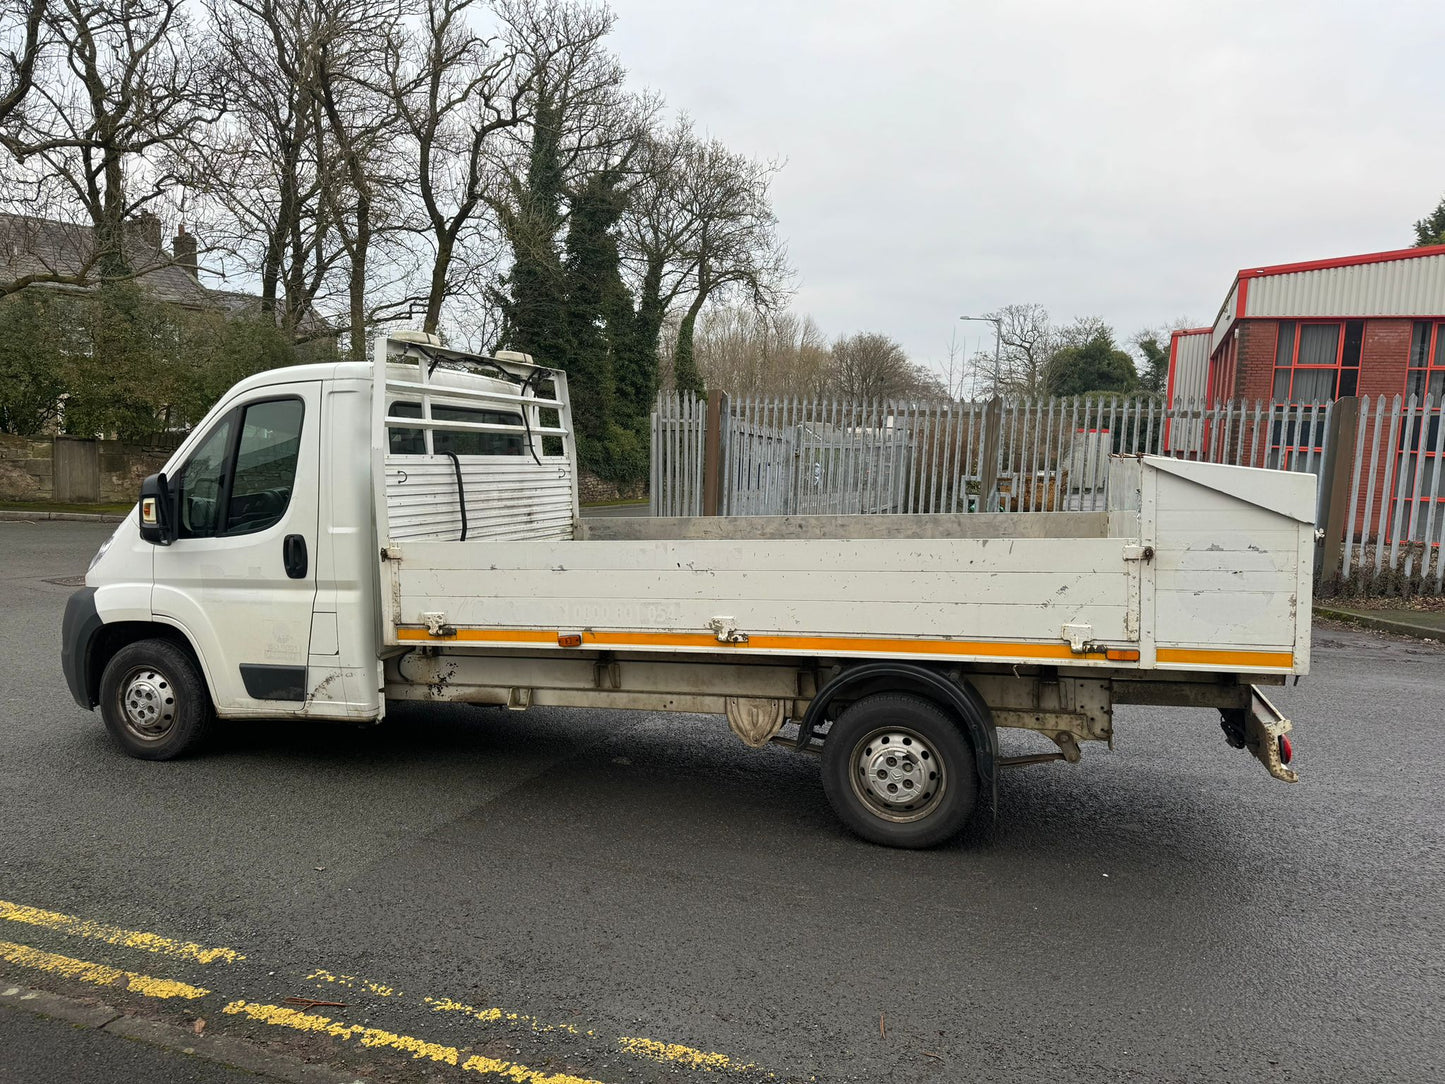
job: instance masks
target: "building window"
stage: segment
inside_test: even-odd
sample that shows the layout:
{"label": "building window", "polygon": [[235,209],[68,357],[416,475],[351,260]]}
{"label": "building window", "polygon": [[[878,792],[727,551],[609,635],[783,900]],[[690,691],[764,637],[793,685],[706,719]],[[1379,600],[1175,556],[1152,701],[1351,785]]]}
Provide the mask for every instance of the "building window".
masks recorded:
{"label": "building window", "polygon": [[1364,326],[1363,320],[1343,321],[1280,321],[1278,326],[1272,396],[1274,402],[1268,465],[1279,469],[1312,469],[1323,452],[1325,405],[1339,397],[1356,395]]}
{"label": "building window", "polygon": [[[1445,466],[1442,462],[1442,397],[1445,393],[1445,322],[1418,321],[1414,326],[1406,383],[1407,408],[1400,422],[1394,505],[1391,510],[1391,531],[1406,540],[1439,544],[1445,536]],[[1432,524],[1429,512],[1433,503],[1435,512]],[[1430,398],[1429,410],[1424,409],[1426,395]]]}
{"label": "building window", "polygon": [[1417,403],[1422,401],[1425,395],[1429,394],[1437,408],[1445,391],[1445,322],[1437,323],[1418,321],[1414,326],[1405,391],[1407,399],[1414,398]]}
{"label": "building window", "polygon": [[1278,403],[1321,403],[1356,394],[1363,341],[1364,320],[1354,320],[1343,322],[1310,322],[1280,321],[1278,331],[1272,398]]}

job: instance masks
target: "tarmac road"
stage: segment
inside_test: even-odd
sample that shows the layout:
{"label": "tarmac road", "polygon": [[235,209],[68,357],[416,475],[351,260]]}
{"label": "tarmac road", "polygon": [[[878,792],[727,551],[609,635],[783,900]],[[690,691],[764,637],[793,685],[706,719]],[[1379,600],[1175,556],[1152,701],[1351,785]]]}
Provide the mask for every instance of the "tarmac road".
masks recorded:
{"label": "tarmac road", "polygon": [[[133,761],[114,751],[99,721],[70,702],[58,666],[59,617],[70,588],[44,581],[79,574],[109,526],[0,523],[0,878],[0,979],[103,1000],[130,1012],[241,1036],[380,1080],[666,1081],[1425,1081],[1445,1079],[1445,805],[1445,647],[1341,628],[1315,629],[1315,675],[1274,698],[1294,720],[1300,786],[1273,782],[1248,755],[1228,749],[1208,711],[1121,708],[1115,751],[1087,748],[1083,763],[1017,769],[1002,780],[997,818],[942,851],[903,853],[858,843],[833,820],[812,759],[775,748],[750,752],[713,718],[576,711],[398,707],[380,729],[259,724],[227,727],[207,754],[167,765]],[[301,1012],[284,1007],[288,995],[347,1004]]]}

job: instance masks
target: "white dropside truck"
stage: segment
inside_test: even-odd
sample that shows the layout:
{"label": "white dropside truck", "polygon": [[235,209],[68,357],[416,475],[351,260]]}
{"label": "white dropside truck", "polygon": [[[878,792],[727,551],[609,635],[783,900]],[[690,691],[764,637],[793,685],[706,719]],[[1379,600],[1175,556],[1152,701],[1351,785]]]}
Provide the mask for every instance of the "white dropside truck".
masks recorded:
{"label": "white dropside truck", "polygon": [[[1217,710],[1227,743],[1251,751],[1275,778],[1294,782],[1285,721],[1256,689],[1308,672],[1315,491],[1309,475],[1146,457],[1110,461],[1106,511],[943,515],[579,519],[573,422],[564,375],[518,354],[470,355],[398,336],[378,343],[373,362],[298,366],[255,375],[228,392],[158,474],[144,483],[138,505],[99,552],[65,613],[62,660],[71,692],[133,756],[165,760],[192,749],[214,717],[380,721],[390,700],[485,703],[519,711],[542,705],[719,714],[749,746],[777,743],[820,756],[826,794],[848,828],[877,843],[922,848],[955,836],[1006,765],[1079,758],[1081,742],[1113,742],[1113,704],[1183,705]],[[1032,730],[1054,743],[1035,756],[1001,756],[996,728]]]}

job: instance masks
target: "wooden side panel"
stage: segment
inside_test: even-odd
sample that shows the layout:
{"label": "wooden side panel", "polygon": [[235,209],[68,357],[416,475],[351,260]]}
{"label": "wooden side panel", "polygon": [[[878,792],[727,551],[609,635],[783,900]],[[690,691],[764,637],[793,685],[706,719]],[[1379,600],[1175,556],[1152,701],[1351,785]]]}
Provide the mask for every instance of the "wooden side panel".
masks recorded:
{"label": "wooden side panel", "polygon": [[1064,624],[1090,624],[1093,639],[1124,641],[1129,582],[1121,539],[767,540],[686,540],[638,542],[418,543],[404,545],[399,569],[402,624],[425,624],[424,614],[440,612],[456,628],[576,629],[704,634],[715,617],[730,617],[749,636],[795,635],[1039,641],[1062,645]]}
{"label": "wooden side panel", "polygon": [[[1188,648],[1221,653],[1234,649],[1266,651],[1294,658],[1297,645],[1302,526],[1295,519],[1293,506],[1276,511],[1259,502],[1275,490],[1289,498],[1295,483],[1302,492],[1314,482],[1309,475],[1268,479],[1272,486],[1259,486],[1259,476],[1284,473],[1217,468],[1192,478],[1161,470],[1157,475],[1154,632],[1162,656],[1168,648]],[[1248,494],[1223,491],[1230,485],[1250,487]],[[1244,669],[1248,666],[1214,666],[1218,669]],[[1307,665],[1307,648],[1299,663]],[[1202,659],[1191,665],[1208,668]]]}

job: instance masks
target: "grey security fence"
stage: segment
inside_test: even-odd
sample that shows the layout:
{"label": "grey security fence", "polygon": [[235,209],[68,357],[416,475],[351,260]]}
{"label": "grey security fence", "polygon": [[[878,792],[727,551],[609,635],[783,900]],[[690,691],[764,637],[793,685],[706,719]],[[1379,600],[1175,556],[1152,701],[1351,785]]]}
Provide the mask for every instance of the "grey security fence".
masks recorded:
{"label": "grey security fence", "polygon": [[650,486],[650,514],[654,516],[697,516],[703,514],[706,402],[695,396],[660,393],[651,421]]}
{"label": "grey security fence", "polygon": [[1327,587],[1337,586],[1351,592],[1401,594],[1445,592],[1445,427],[1441,423],[1443,397],[1437,393],[1421,400],[1383,397],[1339,400],[1338,467],[1329,481],[1333,494],[1321,522],[1326,535],[1322,573]]}
{"label": "grey security fence", "polygon": [[[693,395],[661,394],[653,420],[653,512],[660,515],[723,514],[904,514],[981,510],[1030,511],[1102,508],[1109,455],[1151,453],[1240,464],[1317,471],[1331,404],[1184,404],[1168,409],[1158,398],[1089,397],[972,402],[917,402],[715,396],[709,405]],[[706,506],[708,471],[715,471],[716,506]],[[709,443],[708,420],[715,421],[715,443]]]}
{"label": "grey security fence", "polygon": [[1269,401],[1165,404],[1157,398],[1104,396],[976,402],[854,401],[776,397],[693,396],[663,393],[653,417],[651,512],[655,515],[911,514],[944,512],[1090,510],[1104,507],[1108,457],[1113,454],[1159,454],[1212,462],[1313,473],[1319,480],[1318,523],[1326,532],[1318,569],[1323,586],[1355,592],[1442,592],[1442,543],[1445,539],[1445,434],[1438,395],[1425,401],[1363,398],[1308,404]]}

